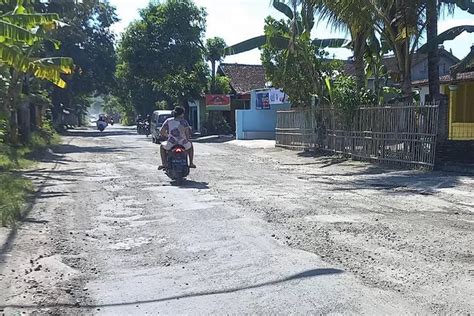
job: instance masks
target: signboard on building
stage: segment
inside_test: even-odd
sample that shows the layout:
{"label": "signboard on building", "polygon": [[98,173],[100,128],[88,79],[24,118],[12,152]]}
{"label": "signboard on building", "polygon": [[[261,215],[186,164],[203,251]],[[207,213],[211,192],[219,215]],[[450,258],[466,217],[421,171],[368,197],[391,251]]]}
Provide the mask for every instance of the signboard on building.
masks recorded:
{"label": "signboard on building", "polygon": [[231,99],[229,95],[206,95],[206,108],[207,110],[228,111],[230,110],[231,103]]}
{"label": "signboard on building", "polygon": [[260,92],[256,93],[256,109],[259,110],[266,110],[270,109],[270,103],[269,92],[267,91],[263,92]]}
{"label": "signboard on building", "polygon": [[269,97],[270,103],[271,105],[275,104],[279,104],[288,103],[288,96],[280,89],[271,89],[269,92]]}

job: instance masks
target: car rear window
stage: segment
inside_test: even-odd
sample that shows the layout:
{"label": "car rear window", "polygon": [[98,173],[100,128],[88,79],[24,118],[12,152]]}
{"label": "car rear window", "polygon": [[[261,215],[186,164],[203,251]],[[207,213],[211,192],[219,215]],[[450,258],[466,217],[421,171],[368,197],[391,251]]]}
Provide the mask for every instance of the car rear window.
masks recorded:
{"label": "car rear window", "polygon": [[158,119],[158,123],[162,123],[161,124],[165,122],[168,118],[172,117],[171,115],[167,114],[163,115],[159,115]]}

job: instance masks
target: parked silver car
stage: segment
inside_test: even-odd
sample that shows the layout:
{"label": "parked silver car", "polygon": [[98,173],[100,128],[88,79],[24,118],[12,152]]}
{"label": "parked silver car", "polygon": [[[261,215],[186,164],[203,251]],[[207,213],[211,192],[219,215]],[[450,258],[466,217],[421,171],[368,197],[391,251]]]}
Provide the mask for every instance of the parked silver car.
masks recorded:
{"label": "parked silver car", "polygon": [[150,125],[152,142],[155,143],[159,143],[164,139],[161,139],[160,135],[160,131],[163,124],[168,118],[172,117],[172,111],[170,110],[158,110],[153,112],[151,119],[151,123]]}

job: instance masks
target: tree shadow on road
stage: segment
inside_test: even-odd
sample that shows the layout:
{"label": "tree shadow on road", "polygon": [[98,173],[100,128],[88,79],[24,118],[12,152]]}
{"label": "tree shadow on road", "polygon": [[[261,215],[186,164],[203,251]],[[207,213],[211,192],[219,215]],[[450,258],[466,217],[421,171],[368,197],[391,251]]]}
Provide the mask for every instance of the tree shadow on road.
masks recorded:
{"label": "tree shadow on road", "polygon": [[[124,306],[145,304],[149,304],[181,299],[200,297],[213,295],[226,294],[247,290],[255,289],[284,283],[302,279],[307,279],[321,276],[339,274],[343,273],[343,270],[331,268],[320,268],[309,270],[280,279],[247,286],[233,287],[225,289],[202,291],[167,297],[148,300],[128,302],[123,302],[92,305],[84,305],[80,306],[71,304],[42,304],[41,308],[88,308],[86,309]],[[0,306],[0,309],[11,308],[37,308],[40,306],[32,305],[6,305],[4,306]]]}
{"label": "tree shadow on road", "polygon": [[281,164],[288,166],[311,165],[319,165],[319,168],[325,168],[334,165],[338,164],[343,163],[349,160],[348,158],[338,154],[320,150],[313,150],[309,151],[297,152],[297,157],[302,158],[308,158],[314,160],[310,162],[297,163],[287,164]]}
{"label": "tree shadow on road", "polygon": [[47,169],[41,169],[25,171],[20,172],[20,174],[26,177],[35,181],[43,181],[50,180],[57,181],[63,183],[68,183],[77,182],[77,178],[76,180],[75,177],[83,175],[84,168],[77,168],[69,170],[61,170],[55,169],[51,170]]}
{"label": "tree shadow on road", "polygon": [[79,146],[67,144],[65,144],[61,145],[55,146],[53,150],[55,154],[62,154],[62,155],[74,153],[95,153],[99,154],[114,153],[122,152],[124,151],[120,148],[116,147],[96,146]]}
{"label": "tree shadow on road", "polygon": [[344,169],[345,173],[334,173],[330,172],[326,173],[309,173],[298,177],[301,179],[316,183],[328,185],[328,190],[336,192],[343,191],[376,190],[387,193],[404,195],[405,194],[433,195],[443,189],[452,188],[463,185],[461,178],[467,175],[443,172],[427,172],[415,170],[407,170],[386,168],[382,166],[369,165],[359,169],[354,168]]}
{"label": "tree shadow on road", "polygon": [[[472,176],[467,173],[461,173],[434,171],[412,170],[401,167],[369,163],[352,160],[341,155],[319,150],[296,153],[298,157],[311,159],[314,161],[291,164],[280,164],[283,166],[305,166],[314,165],[314,169],[308,170],[309,172],[301,174],[298,178],[303,180],[307,180],[314,183],[319,183],[328,185],[328,191],[341,191],[376,190],[386,192],[392,194],[408,194],[431,195],[436,193],[441,189],[451,188],[462,185],[461,178],[465,176]],[[324,169],[325,167],[345,163],[342,167]]]}

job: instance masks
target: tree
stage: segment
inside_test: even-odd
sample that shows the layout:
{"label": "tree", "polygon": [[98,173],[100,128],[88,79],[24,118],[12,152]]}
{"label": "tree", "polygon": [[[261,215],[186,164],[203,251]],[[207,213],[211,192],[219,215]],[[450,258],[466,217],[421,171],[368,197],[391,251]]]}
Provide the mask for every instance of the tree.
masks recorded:
{"label": "tree", "polygon": [[158,101],[166,101],[169,106],[180,104],[188,108],[188,101],[200,97],[207,85],[207,76],[209,71],[204,59],[205,48],[202,42],[205,30],[206,14],[205,10],[198,7],[190,0],[168,0],[161,3],[153,2],[145,9],[141,11],[140,20],[133,22],[126,30],[118,46],[118,58],[117,79],[119,83],[122,102],[131,105],[139,114],[146,114],[151,112]]}
{"label": "tree", "polygon": [[61,112],[66,109],[79,115],[84,111],[83,107],[89,107],[88,101],[90,96],[110,93],[115,84],[114,76],[116,65],[116,60],[114,44],[115,37],[110,28],[118,19],[114,9],[107,1],[95,0],[84,0],[73,4],[69,1],[51,0],[47,2],[41,2],[36,4],[38,10],[47,14],[54,14],[61,13],[63,20],[69,27],[58,30],[53,37],[62,43],[59,50],[55,50],[49,45],[48,54],[52,56],[61,55],[71,56],[77,64],[78,71],[67,77],[68,87],[63,90],[53,88],[52,94],[53,110],[53,118],[57,121]]}
{"label": "tree", "polygon": [[117,84],[114,94],[118,97],[124,109],[123,113],[130,121],[135,113],[142,114],[150,113],[155,108],[154,103],[163,98],[154,90],[153,83],[150,74],[156,70],[146,69],[147,64],[151,67],[153,53],[149,51],[149,46],[147,42],[146,26],[143,21],[136,21],[129,25],[123,34],[117,50],[117,67],[115,76]]}
{"label": "tree", "polygon": [[9,123],[9,134],[11,143],[16,143],[18,139],[17,105],[30,76],[41,79],[48,80],[60,88],[65,88],[66,84],[62,77],[63,74],[70,75],[73,69],[73,62],[71,58],[61,57],[45,57],[42,51],[42,46],[49,42],[55,47],[59,46],[59,42],[51,40],[49,36],[51,30],[57,29],[61,24],[58,14],[39,14],[35,12],[33,7],[27,2],[11,0],[1,0],[0,5],[1,14],[0,19],[0,36],[3,40],[0,44],[0,63],[11,68],[7,90],[3,103],[3,110],[7,115],[7,119]]}
{"label": "tree", "polygon": [[227,45],[223,39],[219,37],[215,37],[213,38],[207,39],[206,46],[206,58],[211,64],[211,91],[213,94],[216,87],[216,63],[222,61],[225,56],[225,49]]}

